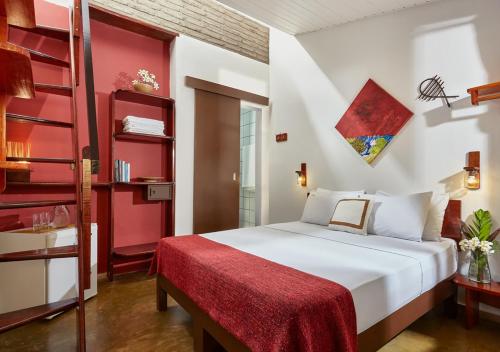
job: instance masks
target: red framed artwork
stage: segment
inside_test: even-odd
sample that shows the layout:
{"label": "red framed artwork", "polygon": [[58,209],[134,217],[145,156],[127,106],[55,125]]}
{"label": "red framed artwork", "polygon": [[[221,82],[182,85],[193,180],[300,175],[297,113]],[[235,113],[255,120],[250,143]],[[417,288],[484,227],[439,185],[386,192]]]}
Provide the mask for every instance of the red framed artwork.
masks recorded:
{"label": "red framed artwork", "polygon": [[413,115],[413,113],[371,79],[369,79],[335,127],[340,133],[367,163],[371,164],[381,152],[391,141]]}

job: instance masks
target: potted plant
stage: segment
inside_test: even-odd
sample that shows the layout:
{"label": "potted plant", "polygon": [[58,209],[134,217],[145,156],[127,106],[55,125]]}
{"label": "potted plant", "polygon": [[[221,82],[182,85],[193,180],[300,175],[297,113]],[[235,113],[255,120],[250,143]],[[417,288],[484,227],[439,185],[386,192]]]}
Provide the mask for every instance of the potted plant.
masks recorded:
{"label": "potted plant", "polygon": [[143,69],[139,69],[137,75],[138,79],[132,81],[133,86],[135,90],[139,92],[152,94],[153,90],[159,90],[159,85],[156,81],[156,76],[147,70]]}
{"label": "potted plant", "polygon": [[461,232],[464,238],[458,243],[463,251],[470,251],[470,261],[468,274],[468,278],[473,281],[481,283],[491,283],[491,275],[488,260],[488,256],[500,247],[498,242],[495,239],[500,232],[499,228],[491,234],[492,220],[490,212],[480,209],[473,213],[474,218],[471,225],[462,222]]}

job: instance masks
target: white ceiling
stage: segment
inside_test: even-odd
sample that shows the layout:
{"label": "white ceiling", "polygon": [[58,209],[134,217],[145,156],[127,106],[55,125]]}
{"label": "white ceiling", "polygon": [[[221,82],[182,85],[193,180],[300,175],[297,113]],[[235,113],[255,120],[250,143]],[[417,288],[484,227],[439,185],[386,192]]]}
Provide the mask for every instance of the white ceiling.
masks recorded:
{"label": "white ceiling", "polygon": [[247,15],[290,34],[297,34],[306,33],[372,16],[378,15],[432,2],[438,0],[217,0],[220,2]]}

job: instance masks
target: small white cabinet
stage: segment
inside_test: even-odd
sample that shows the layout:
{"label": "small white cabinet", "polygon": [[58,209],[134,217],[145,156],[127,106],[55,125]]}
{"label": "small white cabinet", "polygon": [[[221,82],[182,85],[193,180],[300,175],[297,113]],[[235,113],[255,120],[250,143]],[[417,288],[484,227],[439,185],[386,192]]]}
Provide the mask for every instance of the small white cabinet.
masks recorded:
{"label": "small white cabinet", "polygon": [[[75,297],[77,293],[76,279],[77,275],[77,258],[64,258],[62,259],[38,260],[19,262],[0,263],[0,314],[15,310],[58,301],[64,299]],[[42,234],[13,232],[0,232],[0,253],[64,246],[76,244],[76,228],[67,228]],[[91,224],[91,288],[85,291],[85,298],[87,299],[97,294],[97,239],[98,233],[97,224]]]}

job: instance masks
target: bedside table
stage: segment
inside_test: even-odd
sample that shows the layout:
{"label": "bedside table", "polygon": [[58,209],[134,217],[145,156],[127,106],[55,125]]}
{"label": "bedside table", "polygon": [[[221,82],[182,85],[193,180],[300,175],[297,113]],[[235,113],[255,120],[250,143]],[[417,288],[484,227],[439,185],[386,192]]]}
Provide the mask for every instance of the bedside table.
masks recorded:
{"label": "bedside table", "polygon": [[456,285],[465,289],[466,328],[469,329],[473,327],[477,324],[479,316],[479,303],[481,302],[500,309],[500,283],[492,282],[489,284],[480,284],[472,281],[465,277],[457,274],[453,281]]}

